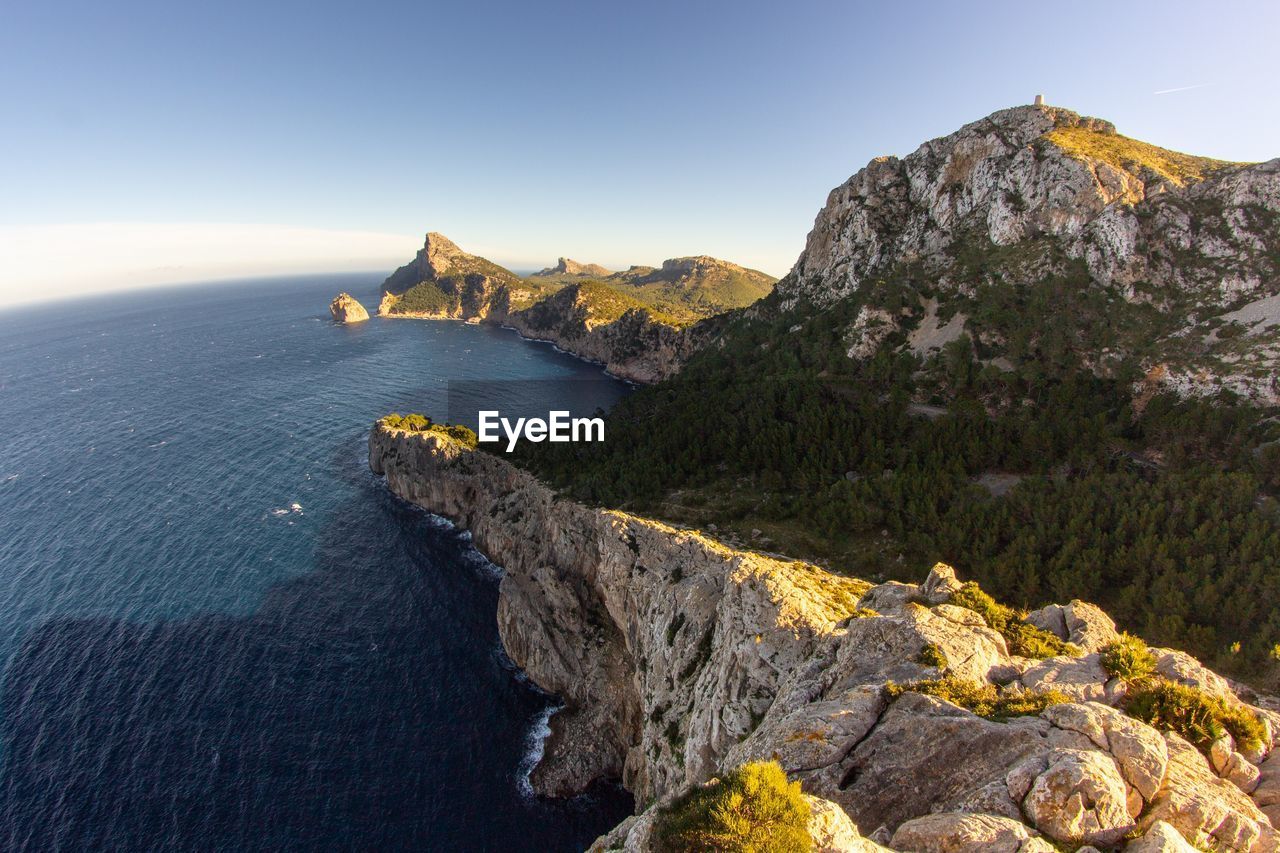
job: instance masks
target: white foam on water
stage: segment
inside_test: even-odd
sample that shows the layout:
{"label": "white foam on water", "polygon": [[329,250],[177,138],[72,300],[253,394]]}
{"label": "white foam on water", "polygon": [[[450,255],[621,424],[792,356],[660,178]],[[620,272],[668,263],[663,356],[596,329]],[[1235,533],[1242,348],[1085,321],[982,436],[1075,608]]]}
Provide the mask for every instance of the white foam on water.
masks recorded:
{"label": "white foam on water", "polygon": [[531,783],[531,773],[544,756],[547,738],[551,735],[550,721],[553,715],[564,706],[559,704],[549,706],[540,712],[526,737],[526,751],[518,767],[517,784],[522,795],[531,798],[536,796]]}

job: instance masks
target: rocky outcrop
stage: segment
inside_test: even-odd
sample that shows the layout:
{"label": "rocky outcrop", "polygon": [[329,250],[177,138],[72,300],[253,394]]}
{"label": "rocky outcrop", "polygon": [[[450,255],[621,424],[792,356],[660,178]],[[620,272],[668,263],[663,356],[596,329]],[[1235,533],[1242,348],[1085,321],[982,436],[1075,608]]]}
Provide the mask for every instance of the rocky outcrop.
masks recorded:
{"label": "rocky outcrop", "polygon": [[561,256],[555,266],[542,269],[532,275],[536,277],[587,277],[602,278],[611,275],[612,271],[600,265],[589,263],[584,264]]}
{"label": "rocky outcrop", "polygon": [[[1065,280],[1108,307],[1094,316],[1079,310],[1073,318],[1084,363],[1103,376],[1130,362],[1148,376],[1150,383],[1185,394],[1210,394],[1227,387],[1262,403],[1280,403],[1280,323],[1276,323],[1280,280],[1280,159],[1258,164],[1235,164],[1184,155],[1121,136],[1110,123],[1048,105],[1005,109],[923,145],[907,157],[878,157],[830,194],[793,269],[776,287],[782,311],[807,306],[823,309],[852,298],[859,310],[847,333],[848,356],[867,359],[885,343],[927,354],[921,343],[936,343],[940,305],[948,318],[946,342],[966,333],[987,359],[1018,358],[1008,345],[1020,331],[981,316],[994,292],[1015,300],[1034,288],[1051,288]],[[927,291],[902,306],[901,285],[927,281]],[[1045,318],[1027,318],[1033,327]]]}
{"label": "rocky outcrop", "polygon": [[369,320],[369,315],[364,306],[348,293],[343,292],[333,299],[330,305],[330,311],[334,320],[340,323],[357,323]]}
{"label": "rocky outcrop", "polygon": [[[497,613],[506,652],[534,682],[563,698],[542,761],[531,776],[535,790],[548,795],[572,795],[599,777],[619,778],[636,796],[641,812],[600,842],[605,846],[644,851],[656,811],[670,797],[744,761],[776,759],[809,795],[837,805],[860,831],[854,840],[841,825],[830,828],[851,849],[871,838],[899,849],[1048,851],[1051,845],[1115,845],[1137,837],[1156,844],[1173,830],[1191,844],[1217,849],[1275,851],[1280,842],[1262,803],[1228,778],[1234,757],[1218,773],[1207,758],[1176,735],[1159,732],[1108,705],[1118,693],[1105,689],[1025,716],[992,720],[926,692],[887,689],[946,674],[971,682],[1002,685],[1004,693],[1042,689],[1033,672],[1044,664],[1010,654],[1004,638],[976,612],[946,602],[958,587],[954,572],[940,564],[925,584],[868,584],[802,563],[727,547],[698,533],[616,511],[588,508],[561,498],[505,461],[434,433],[410,433],[378,425],[370,435],[370,464],[396,494],[471,529],[476,547],[504,569]],[[1073,602],[1082,635],[1105,630],[1110,621]],[[1260,772],[1251,789],[1274,804],[1268,772]],[[1051,658],[1057,672],[1075,658]],[[1182,665],[1186,677],[1204,676]]]}

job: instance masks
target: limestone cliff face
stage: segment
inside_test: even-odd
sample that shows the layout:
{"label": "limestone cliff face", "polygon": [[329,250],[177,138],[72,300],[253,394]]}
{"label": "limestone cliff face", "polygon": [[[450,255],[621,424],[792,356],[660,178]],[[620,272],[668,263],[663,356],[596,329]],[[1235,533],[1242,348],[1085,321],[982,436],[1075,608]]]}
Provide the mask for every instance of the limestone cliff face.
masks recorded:
{"label": "limestone cliff face", "polygon": [[[812,565],[729,548],[703,536],[623,513],[592,509],[564,500],[503,460],[432,433],[410,433],[378,425],[370,435],[370,464],[396,494],[471,529],[478,549],[504,569],[497,617],[506,652],[536,683],[564,698],[543,760],[532,776],[535,789],[546,795],[572,795],[600,776],[619,778],[636,794],[641,812],[597,843],[602,848],[646,849],[657,802],[746,760],[776,758],[819,804],[836,804],[862,831],[841,825],[840,838],[818,849],[877,849],[866,835],[895,849],[1051,851],[1050,843],[1116,845],[1140,836],[1133,849],[1167,849],[1156,843],[1183,839],[1204,848],[1259,851],[1280,849],[1272,818],[1280,818],[1280,758],[1270,754],[1280,715],[1259,707],[1267,742],[1239,753],[1230,742],[1217,743],[1209,759],[1177,735],[1157,731],[1115,709],[1126,688],[1101,669],[1098,652],[1116,633],[1101,610],[1080,602],[1036,612],[1033,621],[1082,647],[1082,654],[1033,661],[1010,654],[1005,639],[974,611],[948,603],[960,585],[949,568],[939,565],[924,584],[871,584],[830,574]],[[1029,690],[1060,689],[1072,700],[1033,715],[996,723],[922,692],[895,696],[885,685],[939,676],[941,669],[959,678]],[[1181,652],[1155,649],[1160,674],[1241,704],[1229,684]]]}
{"label": "limestone cliff face", "polygon": [[369,320],[369,314],[362,304],[349,294],[344,292],[339,294],[330,304],[331,315],[335,321],[342,323],[357,323]]}
{"label": "limestone cliff face", "polygon": [[[1100,372],[1118,358],[1137,358],[1154,381],[1186,394],[1207,394],[1226,387],[1264,403],[1280,402],[1275,375],[1280,359],[1280,162],[1234,164],[1183,155],[1120,136],[1110,123],[1052,106],[1005,109],[923,145],[907,157],[878,157],[831,193],[793,270],[776,288],[783,307],[806,303],[825,308],[848,297],[862,300],[863,311],[849,331],[850,357],[865,358],[896,330],[910,331],[925,312],[883,304],[873,290],[883,280],[926,280],[942,300],[963,314],[982,310],[984,287],[1035,288],[1066,275],[1114,304],[1104,321],[1122,328],[1107,353],[1095,353],[1094,365]],[[960,316],[953,338],[963,329],[990,351],[1006,349],[1000,333]]]}
{"label": "limestone cliff face", "polygon": [[687,359],[710,335],[712,324],[677,327],[654,318],[649,311],[641,307],[628,307],[619,315],[616,307],[609,304],[608,296],[601,300],[585,293],[580,285],[571,285],[524,310],[508,313],[502,320],[503,324],[518,331],[525,337],[553,342],[562,349],[603,365],[613,375],[635,382],[652,383],[673,375]]}

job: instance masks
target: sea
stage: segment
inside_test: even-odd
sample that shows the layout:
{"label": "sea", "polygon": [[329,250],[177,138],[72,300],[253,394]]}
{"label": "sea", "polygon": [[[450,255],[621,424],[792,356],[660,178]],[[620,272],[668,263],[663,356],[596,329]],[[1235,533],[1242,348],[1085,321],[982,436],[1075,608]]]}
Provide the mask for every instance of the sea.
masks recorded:
{"label": "sea", "polygon": [[0,851],[185,851],[579,851],[632,811],[630,795],[606,783],[571,801],[534,797],[527,782],[556,702],[527,681],[502,652],[495,618],[500,570],[474,549],[466,532],[396,498],[367,468],[367,436],[374,419],[393,411],[442,415],[455,384],[479,383],[513,412],[608,409],[629,390],[598,367],[500,328],[450,322],[377,319],[347,327],[331,321],[327,302],[344,289],[374,309],[380,275],[330,275],[145,290],[6,309],[0,318]]}

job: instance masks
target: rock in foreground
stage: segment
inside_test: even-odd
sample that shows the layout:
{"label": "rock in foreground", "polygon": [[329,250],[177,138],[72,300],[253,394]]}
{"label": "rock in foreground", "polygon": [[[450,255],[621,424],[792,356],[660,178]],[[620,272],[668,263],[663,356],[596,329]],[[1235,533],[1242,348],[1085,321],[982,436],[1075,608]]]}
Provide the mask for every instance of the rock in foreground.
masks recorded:
{"label": "rock in foreground", "polygon": [[333,299],[330,305],[331,314],[335,321],[342,323],[354,323],[366,321],[370,318],[367,310],[350,294],[343,292]]}

